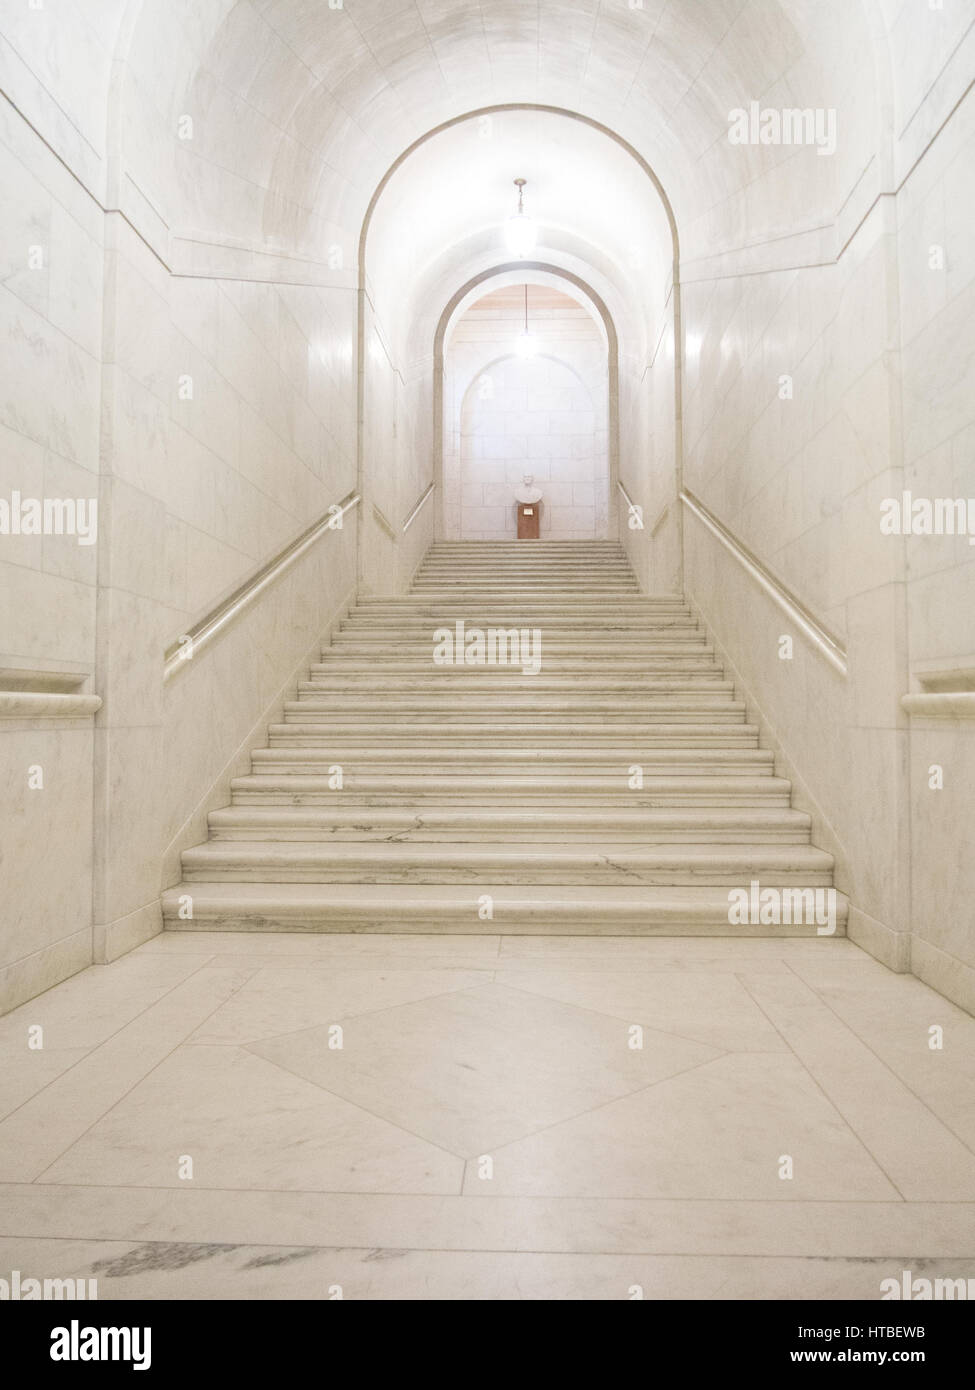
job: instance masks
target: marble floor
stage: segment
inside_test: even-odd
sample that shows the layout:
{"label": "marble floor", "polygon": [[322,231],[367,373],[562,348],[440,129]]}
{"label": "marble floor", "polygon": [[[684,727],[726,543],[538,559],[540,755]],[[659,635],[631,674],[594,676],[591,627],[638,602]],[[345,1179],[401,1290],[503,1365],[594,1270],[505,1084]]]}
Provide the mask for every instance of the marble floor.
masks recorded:
{"label": "marble floor", "polygon": [[884,1277],[975,1277],[975,1021],[911,976],[895,976],[846,939],[817,940],[166,933],[111,966],[91,968],[0,1020],[0,1277],[97,1278],[99,1298],[621,1299],[878,1298]]}

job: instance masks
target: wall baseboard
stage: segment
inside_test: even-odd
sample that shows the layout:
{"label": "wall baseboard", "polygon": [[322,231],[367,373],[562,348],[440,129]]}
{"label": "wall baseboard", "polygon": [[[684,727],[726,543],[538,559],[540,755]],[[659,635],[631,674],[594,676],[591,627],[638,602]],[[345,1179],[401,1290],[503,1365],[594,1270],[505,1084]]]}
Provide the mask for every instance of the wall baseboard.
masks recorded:
{"label": "wall baseboard", "polygon": [[162,929],[160,900],[156,899],[111,922],[93,925],[92,950],[94,964],[109,964],[159,934]]}
{"label": "wall baseboard", "polygon": [[911,972],[921,981],[970,1014],[975,1015],[975,970],[962,961],[915,935],[911,939]]}
{"label": "wall baseboard", "polygon": [[911,932],[894,930],[851,903],[847,925],[847,935],[855,944],[896,973],[911,973]]}
{"label": "wall baseboard", "polygon": [[91,927],[86,927],[29,955],[0,968],[0,1016],[7,1013],[90,966],[92,962],[92,940]]}

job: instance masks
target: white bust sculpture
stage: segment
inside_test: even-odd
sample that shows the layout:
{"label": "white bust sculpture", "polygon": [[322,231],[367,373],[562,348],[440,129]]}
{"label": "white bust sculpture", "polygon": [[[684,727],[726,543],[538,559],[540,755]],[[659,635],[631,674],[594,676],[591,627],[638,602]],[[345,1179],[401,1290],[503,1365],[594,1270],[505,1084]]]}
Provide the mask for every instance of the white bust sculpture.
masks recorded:
{"label": "white bust sculpture", "polygon": [[524,475],[522,484],[517,488],[515,493],[517,502],[523,504],[534,504],[541,500],[542,492],[534,483],[533,475]]}

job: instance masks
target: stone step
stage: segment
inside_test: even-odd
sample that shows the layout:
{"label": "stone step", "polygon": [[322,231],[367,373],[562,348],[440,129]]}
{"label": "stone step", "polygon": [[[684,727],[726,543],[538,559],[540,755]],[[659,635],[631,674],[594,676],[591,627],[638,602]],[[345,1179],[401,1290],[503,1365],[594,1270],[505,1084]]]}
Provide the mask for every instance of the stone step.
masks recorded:
{"label": "stone step", "polygon": [[[505,714],[491,709],[456,710],[448,705],[439,710],[435,705],[412,711],[400,707],[385,718],[375,709],[358,714],[349,706],[342,707],[327,701],[316,706],[311,697],[285,704],[279,723],[313,725],[323,737],[335,726],[355,722],[359,732],[357,744],[364,749],[374,746],[378,736],[391,722],[410,725],[434,718],[446,743],[472,750],[505,745],[507,730],[511,722],[529,724],[532,716],[529,706]],[[728,712],[722,705],[716,704],[684,714],[671,709],[658,715],[653,709],[636,709],[627,714],[616,712],[604,715],[585,709],[567,709],[545,716],[549,722],[558,721],[563,732],[561,745],[568,749],[585,736],[584,729],[598,723],[607,735],[606,743],[624,751],[638,747],[643,733],[654,737],[671,736],[676,747],[696,738],[701,730],[717,732],[717,725],[727,731],[727,741],[736,743],[749,725],[741,712]]]}
{"label": "stone step", "polygon": [[313,666],[309,680],[297,682],[300,694],[326,694],[331,691],[359,691],[364,694],[371,689],[388,689],[392,677],[397,692],[404,695],[414,691],[429,694],[438,689],[486,694],[492,691],[539,691],[549,694],[571,691],[584,691],[599,695],[653,693],[733,687],[732,682],[723,680],[721,667],[702,664],[701,670],[673,671],[669,675],[659,671],[643,676],[616,676],[612,678],[590,674],[547,673],[527,677],[519,667],[491,666],[438,666],[431,670],[426,662],[419,670],[390,672],[370,664],[362,669],[349,671],[320,662]]}
{"label": "stone step", "polygon": [[609,563],[629,562],[625,550],[617,544],[598,541],[546,541],[534,542],[501,540],[472,546],[445,543],[442,547],[439,543],[424,556],[422,564],[442,563],[447,560],[474,560],[495,559],[500,563],[551,563],[559,559],[582,562],[593,560]]}
{"label": "stone step", "polygon": [[506,576],[526,568],[534,568],[543,573],[556,573],[567,569],[573,572],[614,570],[633,576],[633,571],[626,556],[619,552],[597,553],[584,558],[572,553],[551,553],[535,556],[516,551],[507,554],[500,560],[488,553],[480,554],[453,555],[437,554],[426,558],[418,569],[420,573],[438,569],[481,568],[497,576],[500,563]]}
{"label": "stone step", "polygon": [[603,622],[595,614],[563,621],[554,612],[529,618],[512,610],[503,610],[499,607],[476,622],[468,609],[458,617],[449,617],[442,612],[433,617],[419,616],[401,621],[393,617],[362,624],[345,620],[333,632],[332,641],[340,637],[368,641],[401,642],[432,639],[433,632],[445,628],[454,636],[458,622],[463,622],[464,636],[470,629],[507,631],[540,630],[552,640],[577,643],[596,640],[624,647],[654,639],[671,639],[689,634],[703,635],[704,629],[697,620],[686,615],[665,615],[630,621],[626,616],[615,628],[609,615]]}
{"label": "stone step", "polygon": [[388,612],[365,614],[355,611],[342,620],[342,630],[351,631],[393,628],[398,631],[413,632],[446,626],[452,630],[457,622],[464,622],[465,629],[490,627],[505,628],[540,627],[546,631],[557,631],[569,634],[596,630],[625,636],[665,630],[672,626],[700,626],[693,614],[678,610],[648,613],[592,611],[566,612],[559,608],[541,603],[519,607],[496,605],[445,605],[431,604],[399,614]]}
{"label": "stone step", "polygon": [[833,856],[811,846],[681,844],[652,846],[601,840],[597,847],[556,843],[512,844],[393,842],[331,842],[270,840],[233,842],[212,840],[183,852],[183,880],[289,882],[348,883],[362,880],[373,883],[543,884],[684,885],[704,884],[747,885],[753,879],[784,885],[830,886]]}
{"label": "stone step", "polygon": [[429,804],[466,806],[488,804],[560,810],[569,807],[659,810],[684,807],[777,809],[790,806],[791,782],[773,775],[771,768],[744,770],[734,768],[710,775],[705,771],[659,773],[645,772],[641,789],[630,787],[628,769],[597,773],[584,769],[555,773],[541,768],[517,774],[504,770],[479,773],[474,782],[463,768],[434,773],[425,770],[365,772],[344,766],[343,788],[334,788],[324,769],[309,773],[290,766],[279,772],[263,771],[234,778],[231,783],[233,805],[355,807],[360,808],[409,807],[421,810]]}
{"label": "stone step", "polygon": [[[580,569],[575,572],[521,572],[504,576],[506,589],[528,589],[553,595],[563,591],[587,593],[597,588],[616,590],[640,597],[640,589],[633,578],[599,569]],[[486,568],[482,573],[468,569],[453,571],[430,571],[416,577],[411,588],[411,596],[420,597],[430,588],[458,588],[464,590],[497,590],[499,577],[496,569]]]}
{"label": "stone step", "polygon": [[[452,772],[476,789],[482,775],[503,770],[508,775],[530,777],[540,772],[567,777],[581,769],[605,769],[608,774],[629,780],[631,767],[641,766],[644,777],[667,772],[694,775],[773,772],[773,753],[757,747],[650,747],[635,741],[624,747],[523,748],[452,746],[432,749],[342,745],[343,768],[349,775],[387,770],[426,775]],[[253,771],[306,771],[323,773],[337,761],[337,754],[328,746],[304,748],[272,747],[252,751],[251,762]]]}
{"label": "stone step", "polygon": [[614,556],[594,556],[587,558],[577,558],[552,556],[533,560],[508,557],[494,559],[468,556],[425,562],[414,575],[412,590],[428,576],[446,577],[452,581],[468,575],[487,578],[495,582],[513,583],[525,575],[550,582],[565,578],[575,580],[589,577],[599,580],[605,578],[636,585],[636,577],[631,567],[626,561]]}
{"label": "stone step", "polygon": [[685,606],[665,606],[622,595],[606,599],[587,599],[581,596],[531,595],[516,599],[506,595],[484,596],[459,594],[456,587],[428,597],[414,597],[394,608],[386,604],[372,608],[356,605],[345,613],[344,620],[354,619],[365,623],[384,624],[419,621],[442,623],[462,620],[473,625],[476,621],[482,625],[527,624],[530,620],[558,622],[574,625],[587,624],[600,627],[606,623],[646,625],[666,621],[695,619],[695,612]]}
{"label": "stone step", "polygon": [[[503,577],[507,584],[544,584],[550,588],[563,584],[593,583],[610,584],[639,591],[634,575],[628,566],[599,563],[589,565],[551,564],[534,566],[504,566]],[[413,593],[420,587],[433,583],[473,585],[484,583],[496,585],[499,577],[498,565],[466,563],[426,567],[417,574],[411,587]]]}
{"label": "stone step", "polygon": [[565,595],[576,593],[591,596],[601,595],[608,601],[618,597],[639,595],[638,586],[579,578],[578,580],[555,583],[544,581],[528,581],[513,589],[500,588],[497,582],[484,581],[480,584],[468,581],[447,584],[443,581],[417,581],[411,590],[416,597],[431,600],[439,599],[448,594],[456,601],[467,602],[478,599],[503,605],[510,596],[535,599],[547,596],[554,601]]}
{"label": "stone step", "polygon": [[[722,671],[716,667],[682,676],[615,677],[611,682],[607,677],[577,675],[573,676],[527,675],[518,668],[470,668],[436,667],[431,670],[396,675],[395,688],[398,694],[418,693],[424,695],[447,689],[452,693],[535,692],[546,694],[585,693],[607,698],[615,694],[689,693],[722,691],[731,697],[734,690],[733,683],[722,680]],[[308,680],[298,682],[298,693],[302,695],[381,691],[390,689],[389,672],[371,670],[339,674],[315,674]]]}
{"label": "stone step", "polygon": [[[456,700],[465,695],[494,696],[499,715],[503,716],[510,695],[563,697],[570,696],[610,700],[618,696],[637,701],[662,696],[683,695],[734,698],[734,683],[723,679],[720,670],[697,674],[609,680],[607,676],[556,677],[542,673],[531,675],[520,668],[436,667],[431,665],[431,670],[397,678],[394,689],[399,696],[416,694],[424,698],[441,694]],[[373,671],[349,676],[321,675],[298,683],[298,692],[303,696],[324,698],[337,693],[371,698],[391,688],[389,672]]]}
{"label": "stone step", "polygon": [[[658,658],[664,654],[699,656],[711,651],[702,635],[692,634],[662,638],[650,638],[637,642],[626,641],[617,653],[612,642],[555,639],[547,641],[543,638],[540,649],[529,643],[528,662],[533,655],[544,663],[554,659],[574,658],[578,663],[597,664],[597,669],[611,670],[619,659]],[[433,637],[401,640],[395,643],[371,642],[336,634],[333,645],[322,651],[340,655],[349,655],[381,665],[384,661],[411,660],[425,661],[435,668]],[[481,665],[486,669],[491,665],[523,665],[520,656],[508,662],[490,663],[486,660],[468,665]]]}
{"label": "stone step", "polygon": [[[369,747],[393,745],[425,759],[441,748],[461,748],[470,756],[485,746],[492,747],[502,741],[507,748],[561,749],[565,743],[566,725],[564,721],[543,726],[527,723],[468,724],[445,731],[443,723],[382,725],[369,737]],[[615,726],[572,724],[572,733],[595,747],[618,748],[621,740],[643,747],[698,747],[758,746],[758,727],[753,725],[663,725],[656,728],[646,724]],[[306,722],[289,715],[289,722],[269,725],[269,746],[324,747],[338,758],[346,746],[361,750],[363,743],[362,723]]]}
{"label": "stone step", "polygon": [[520,559],[538,558],[547,561],[562,553],[570,557],[595,554],[611,560],[627,560],[627,553],[616,539],[591,538],[575,541],[553,539],[531,542],[513,537],[493,541],[445,541],[435,543],[425,554],[422,563],[438,563],[447,557],[459,554],[476,558],[480,556],[504,555]]}
{"label": "stone step", "polygon": [[620,551],[593,551],[583,554],[565,551],[550,550],[538,555],[524,550],[511,550],[495,556],[486,551],[480,553],[468,552],[462,554],[439,552],[427,555],[418,568],[421,573],[428,569],[474,567],[488,568],[496,575],[500,570],[506,575],[526,567],[533,567],[547,573],[567,568],[577,571],[588,569],[618,569],[632,576],[633,571],[625,554]]}
{"label": "stone step", "polygon": [[[728,889],[720,887],[569,887],[482,885],[477,886],[397,885],[394,891],[380,885],[259,884],[200,881],[171,888],[162,895],[163,919],[168,930],[347,931],[422,933],[601,935],[788,937],[817,936],[816,925],[729,925]],[[836,893],[836,936],[845,934],[847,901]],[[485,897],[490,898],[490,915],[487,919]]]}
{"label": "stone step", "polygon": [[477,560],[492,559],[495,555],[504,557],[506,561],[550,564],[559,559],[573,561],[585,557],[595,557],[610,563],[628,563],[626,552],[617,543],[596,541],[564,542],[552,541],[533,548],[524,542],[513,540],[483,543],[480,549],[469,547],[460,548],[436,545],[427,552],[421,563],[427,565],[444,563],[450,559],[463,558]]}
{"label": "stone step", "polygon": [[[621,598],[608,615],[606,603],[571,595],[556,603],[529,598],[515,599],[506,595],[501,603],[475,608],[474,612],[493,617],[499,612],[511,611],[522,615],[532,611],[571,619],[578,616],[590,616],[595,618],[629,616],[640,618],[657,614],[690,614],[692,610],[682,600],[644,597]],[[461,607],[449,592],[442,601],[414,597],[359,599],[350,613],[358,616],[395,617],[401,615],[467,617],[471,615],[467,605]]]}
{"label": "stone step", "polygon": [[666,810],[602,807],[583,811],[541,806],[529,809],[434,805],[420,809],[396,808],[234,806],[211,812],[208,819],[211,840],[285,839],[343,841],[468,841],[475,835],[480,842],[550,840],[595,842],[604,836],[621,843],[809,844],[810,816],[790,809],[704,808],[675,808]]}
{"label": "stone step", "polygon": [[609,580],[639,587],[631,567],[620,561],[603,557],[572,561],[554,558],[523,563],[513,559],[490,560],[472,559],[459,559],[423,566],[414,577],[411,592],[415,591],[417,584],[433,578],[439,578],[451,583],[461,581],[468,577],[513,585],[523,578],[553,583],[565,579],[575,582],[584,578],[599,580]]}
{"label": "stone step", "polygon": [[571,557],[595,555],[612,559],[627,558],[627,552],[617,539],[591,538],[576,540],[564,540],[543,538],[530,540],[511,537],[491,541],[473,540],[449,540],[437,541],[424,556],[423,562],[431,562],[446,556],[501,556],[519,558],[545,558],[563,553]]}
{"label": "stone step", "polygon": [[428,553],[440,553],[455,550],[469,550],[482,549],[489,552],[500,551],[506,548],[514,550],[531,549],[542,551],[563,547],[570,550],[582,552],[588,548],[612,549],[620,553],[626,553],[618,539],[606,538],[590,538],[582,540],[563,540],[546,538],[485,540],[477,539],[456,538],[437,540]]}
{"label": "stone step", "polygon": [[635,581],[602,579],[598,576],[591,577],[580,573],[577,578],[560,580],[526,578],[512,584],[506,584],[497,576],[480,580],[459,576],[455,578],[440,577],[418,578],[410,590],[415,597],[428,599],[448,594],[454,598],[471,596],[503,602],[510,598],[532,598],[537,600],[540,593],[556,598],[561,594],[612,597],[618,594],[639,597],[641,592]]}
{"label": "stone step", "polygon": [[[704,630],[696,620],[682,615],[668,615],[614,627],[610,621],[600,622],[594,618],[562,623],[556,618],[535,618],[528,620],[513,614],[499,612],[479,623],[463,614],[463,636],[473,629],[506,631],[539,630],[551,641],[575,643],[595,642],[625,647],[656,639],[673,639],[691,634],[703,637]],[[454,636],[458,620],[442,616],[400,622],[393,618],[361,624],[345,620],[333,632],[332,641],[354,639],[362,642],[405,643],[431,640],[434,632],[445,628]]]}
{"label": "stone step", "polygon": [[[310,669],[312,675],[378,674],[397,679],[412,672],[428,673],[432,670],[444,678],[476,675],[485,678],[521,676],[520,668],[489,666],[476,668],[434,667],[430,652],[422,656],[410,657],[363,655],[351,649],[339,651],[327,647],[323,653],[323,660],[312,665]],[[612,670],[629,679],[674,673],[707,672],[720,679],[724,674],[711,651],[695,648],[680,655],[617,658],[612,663]],[[592,675],[592,663],[583,656],[554,658],[546,651],[544,665],[545,674],[571,677]]]}
{"label": "stone step", "polygon": [[390,695],[386,700],[337,694],[322,698],[307,694],[303,699],[284,702],[285,716],[294,711],[301,719],[311,718],[317,709],[329,717],[352,716],[364,726],[400,717],[421,717],[435,713],[444,725],[458,725],[468,722],[496,722],[500,729],[517,712],[542,718],[552,715],[584,722],[631,723],[652,715],[668,723],[745,722],[746,706],[723,693],[673,696],[649,695],[642,698],[619,695],[603,699],[589,693],[531,696],[513,692],[506,693],[501,709],[496,698],[471,692],[453,695],[447,691],[426,696]]}
{"label": "stone step", "polygon": [[[706,642],[706,634],[699,624],[683,620],[626,632],[580,626],[554,627],[547,631],[544,624],[510,623],[494,622],[479,630],[485,631],[492,627],[499,631],[541,631],[546,648],[598,651],[610,657],[648,649],[667,643],[678,646],[682,643]],[[371,646],[393,650],[432,649],[434,632],[446,627],[454,635],[453,623],[429,621],[397,630],[395,624],[387,627],[339,628],[332,634],[331,645],[345,647],[355,644],[365,649]],[[469,628],[465,622],[465,637]]]}
{"label": "stone step", "polygon": [[[671,657],[699,660],[704,657],[714,658],[714,651],[703,635],[676,639],[650,639],[644,642],[621,644],[619,651],[596,652],[588,643],[543,642],[542,657],[546,670],[550,664],[583,669],[598,660],[607,669],[626,668]],[[322,649],[322,659],[341,659],[367,662],[374,667],[410,663],[434,666],[432,638],[429,642],[415,641],[402,646],[386,648],[374,645],[360,645],[348,640]]]}
{"label": "stone step", "polygon": [[[592,714],[582,701],[586,691],[569,699],[555,712],[533,712],[528,702],[520,699],[501,709],[482,700],[483,690],[470,692],[470,699],[479,701],[479,707],[468,710],[461,702],[460,692],[446,705],[435,699],[409,689],[399,692],[405,700],[417,700],[414,708],[390,710],[386,718],[373,708],[365,721],[352,711],[354,693],[347,690],[324,692],[317,686],[302,690],[298,699],[284,702],[282,722],[367,728],[370,740],[383,729],[400,728],[407,732],[424,727],[454,736],[498,738],[517,724],[527,733],[534,727],[545,734],[572,726],[574,737],[588,731],[626,738],[634,731],[671,732],[678,737],[682,729],[692,734],[700,724],[713,722],[740,733],[745,723],[727,693],[686,714],[681,709],[659,711],[649,699],[629,705],[610,719],[601,713]],[[609,702],[613,697],[593,695],[593,699]],[[519,685],[509,692],[520,697],[523,689]],[[687,703],[692,697],[686,693],[679,698]],[[480,733],[471,726],[479,725]],[[706,718],[710,710],[713,720]]]}
{"label": "stone step", "polygon": [[549,575],[545,577],[525,573],[509,577],[501,593],[497,573],[486,572],[482,575],[469,572],[452,574],[446,573],[432,573],[417,577],[411,588],[411,598],[429,601],[431,590],[480,594],[489,602],[503,604],[507,595],[523,591],[537,602],[541,599],[557,603],[561,594],[568,598],[579,597],[595,597],[602,590],[636,599],[643,597],[636,581],[600,573],[591,574],[581,571],[576,575]]}
{"label": "stone step", "polygon": [[577,540],[544,537],[540,538],[526,539],[511,536],[493,540],[474,538],[456,538],[437,540],[426,553],[426,559],[456,550],[483,550],[489,553],[506,549],[519,553],[541,553],[562,548],[581,553],[589,549],[600,549],[620,554],[626,553],[618,537],[588,537]]}
{"label": "stone step", "polygon": [[573,551],[552,546],[541,552],[520,548],[507,548],[502,545],[495,554],[490,551],[446,551],[426,556],[418,568],[418,572],[433,568],[479,566],[491,568],[493,573],[507,574],[520,568],[531,567],[547,572],[559,567],[572,567],[578,570],[593,568],[619,568],[632,575],[633,571],[625,553],[618,550],[589,548]]}
{"label": "stone step", "polygon": [[[695,620],[685,617],[668,617],[619,625],[609,622],[598,624],[588,621],[584,623],[565,623],[540,619],[530,622],[499,618],[479,624],[465,618],[460,637],[466,638],[472,630],[505,632],[540,631],[545,641],[600,643],[605,644],[621,642],[632,644],[659,637],[671,638],[686,634],[702,635],[703,630]],[[379,642],[394,645],[417,640],[433,642],[433,633],[445,630],[456,639],[456,622],[442,619],[418,619],[412,620],[362,623],[356,620],[344,620],[337,629],[333,637],[354,638],[363,642]]]}
{"label": "stone step", "polygon": [[526,557],[515,555],[500,557],[470,556],[452,556],[424,562],[415,573],[413,584],[429,575],[446,575],[452,578],[468,575],[485,576],[497,581],[512,582],[526,574],[543,578],[577,577],[592,576],[597,578],[605,576],[636,583],[636,575],[626,559],[613,555],[596,554],[586,557],[552,555],[545,557]]}
{"label": "stone step", "polygon": [[[535,623],[551,629],[585,634],[589,632],[632,634],[699,625],[691,613],[683,612],[613,614],[609,613],[573,614],[565,615],[539,604],[531,610],[539,615]],[[441,625],[453,626],[456,621],[463,621],[466,627],[477,625],[469,613],[461,612],[448,619],[443,611],[433,608],[434,617],[424,613],[382,614],[363,614],[353,611],[341,622],[341,630],[348,631],[392,630],[409,632]],[[511,610],[510,615],[498,605],[479,614],[482,624],[492,626],[526,626],[525,610]]]}

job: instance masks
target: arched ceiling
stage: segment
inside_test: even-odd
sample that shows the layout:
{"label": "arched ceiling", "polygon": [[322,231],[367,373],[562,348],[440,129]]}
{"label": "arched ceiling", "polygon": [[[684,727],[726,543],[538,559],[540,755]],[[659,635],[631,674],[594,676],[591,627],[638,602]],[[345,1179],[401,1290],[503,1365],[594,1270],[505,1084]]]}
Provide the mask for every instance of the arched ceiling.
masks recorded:
{"label": "arched ceiling", "polygon": [[660,197],[643,168],[626,149],[601,131],[562,115],[531,110],[509,110],[455,124],[430,138],[399,165],[383,190],[370,220],[366,245],[366,284],[398,356],[407,356],[410,341],[429,347],[439,312],[456,287],[485,270],[511,260],[503,235],[504,222],[517,208],[514,177],[526,177],[526,208],[538,225],[538,244],[531,258],[587,276],[612,308],[623,338],[641,353],[663,312],[671,280],[674,251],[670,225]]}
{"label": "arched ceiling", "polygon": [[[435,126],[480,106],[502,103],[550,104],[575,110],[607,125],[635,146],[657,171],[675,206],[685,250],[695,254],[751,235],[835,217],[840,200],[877,151],[872,40],[864,13],[876,0],[346,0],[336,9],[323,0],[132,0],[141,5],[129,44],[122,105],[125,168],[151,204],[182,234],[268,247],[304,257],[321,257],[323,247],[338,244],[349,252],[374,188],[405,147]],[[840,139],[836,157],[822,160],[813,149],[730,146],[727,137],[729,110],[752,102],[837,108]],[[177,123],[184,114],[193,117],[193,139],[175,138]]]}

